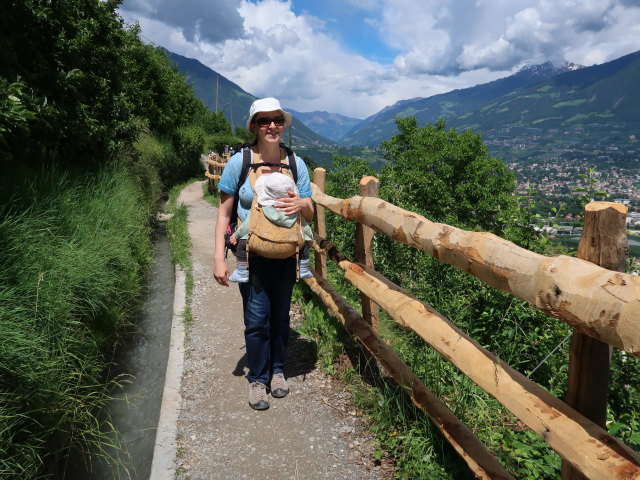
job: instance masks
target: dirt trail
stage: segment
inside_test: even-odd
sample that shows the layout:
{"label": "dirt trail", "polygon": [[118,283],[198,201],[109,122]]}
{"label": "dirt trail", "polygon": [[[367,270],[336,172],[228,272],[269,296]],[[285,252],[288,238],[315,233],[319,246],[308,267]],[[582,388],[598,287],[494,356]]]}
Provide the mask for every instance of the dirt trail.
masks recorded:
{"label": "dirt trail", "polygon": [[336,382],[315,368],[316,355],[315,344],[292,329],[286,374],[290,381],[291,394],[283,399],[270,398],[270,410],[253,411],[247,404],[248,383],[244,376],[246,372],[241,299],[237,286],[224,287],[217,284],[212,274],[215,217],[218,210],[202,199],[202,182],[195,182],[183,190],[178,201],[189,207],[188,228],[192,243],[194,286],[192,301],[193,323],[187,334],[184,371],[181,390],[182,402],[178,425],[178,479],[379,479],[384,477],[382,468],[373,464],[371,447],[356,412],[345,403],[346,394]]}

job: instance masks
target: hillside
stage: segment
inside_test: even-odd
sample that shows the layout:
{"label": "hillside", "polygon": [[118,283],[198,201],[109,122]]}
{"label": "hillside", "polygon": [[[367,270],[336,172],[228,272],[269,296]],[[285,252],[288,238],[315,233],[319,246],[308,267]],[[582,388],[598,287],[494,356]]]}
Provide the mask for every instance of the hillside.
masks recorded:
{"label": "hillside", "polygon": [[[167,51],[170,59],[176,64],[178,71],[185,75],[188,81],[192,85],[195,95],[200,99],[213,111],[223,111],[229,122],[235,126],[245,127],[249,109],[252,102],[257,98],[223,76],[194,59],[189,58]],[[292,127],[293,143],[297,145],[332,145],[332,141],[318,134],[309,128],[301,121],[294,117]]]}
{"label": "hillside", "polygon": [[580,67],[573,64],[565,64],[559,68],[548,62],[541,65],[529,66],[525,67],[513,75],[487,83],[464,89],[460,89],[426,98],[416,98],[408,100],[402,100],[391,106],[362,121],[339,142],[344,145],[376,145],[394,135],[397,131],[395,124],[395,118],[399,116],[415,116],[419,123],[432,123],[440,118],[444,118],[448,121],[464,115],[483,107],[498,98],[524,87],[539,83],[560,73]]}
{"label": "hillside", "polygon": [[610,158],[623,166],[633,166],[639,151],[637,136],[640,123],[637,107],[640,103],[640,93],[636,87],[640,82],[640,51],[610,62],[560,74],[545,81],[507,94],[470,113],[449,120],[449,126],[481,131],[494,152],[513,161],[529,163],[545,158],[570,160],[581,159],[598,162]]}

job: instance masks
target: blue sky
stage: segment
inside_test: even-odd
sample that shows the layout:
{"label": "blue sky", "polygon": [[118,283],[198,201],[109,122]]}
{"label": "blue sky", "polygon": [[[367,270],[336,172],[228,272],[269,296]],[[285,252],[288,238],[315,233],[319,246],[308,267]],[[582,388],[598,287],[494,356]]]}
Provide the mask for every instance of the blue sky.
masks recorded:
{"label": "blue sky", "polygon": [[528,64],[568,61],[584,65],[601,63],[640,50],[640,0],[249,0],[124,0],[118,11],[127,23],[140,23],[145,39],[179,54],[197,59],[255,96],[276,96],[285,107],[301,111],[324,110],[364,119],[399,100],[429,96],[486,82],[509,75]]}
{"label": "blue sky", "polygon": [[297,15],[308,15],[323,20],[323,29],[346,48],[371,60],[384,63],[391,63],[395,57],[400,51],[385,44],[373,22],[374,16],[364,16],[361,9],[343,0],[292,0],[290,9]]}

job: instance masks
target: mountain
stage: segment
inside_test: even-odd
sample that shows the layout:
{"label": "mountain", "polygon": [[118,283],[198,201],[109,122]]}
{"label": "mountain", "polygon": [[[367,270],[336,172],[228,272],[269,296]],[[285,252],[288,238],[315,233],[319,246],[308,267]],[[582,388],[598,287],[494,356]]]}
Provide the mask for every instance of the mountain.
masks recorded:
{"label": "mountain", "polygon": [[426,98],[417,98],[400,101],[365,119],[339,141],[343,145],[376,145],[397,133],[395,118],[399,116],[415,116],[419,124],[435,122],[438,118],[445,118],[447,122],[451,119],[459,117],[481,108],[494,100],[521,88],[538,83],[561,73],[580,69],[578,65],[566,63],[558,67],[549,62],[539,65],[527,66],[510,76],[487,83],[464,89],[460,89]]}
{"label": "mountain", "polygon": [[558,74],[544,81],[519,89],[497,98],[482,107],[466,114],[448,120],[448,126],[460,129],[472,129],[482,134],[493,153],[510,161],[521,163],[533,163],[542,158],[593,160],[595,164],[607,159],[613,159],[620,165],[637,165],[638,140],[636,136],[640,130],[640,116],[637,109],[640,104],[640,51],[606,63]]}
{"label": "mountain", "polygon": [[331,140],[336,141],[340,140],[345,134],[363,120],[346,116],[339,114],[322,111],[306,112],[299,112],[290,110],[293,115],[311,129],[317,133]]}
{"label": "mountain", "polygon": [[[257,98],[244,90],[236,84],[201,63],[197,60],[181,56],[167,50],[168,57],[176,64],[178,71],[182,73],[193,87],[195,95],[204,102],[211,111],[223,111],[228,121],[233,125],[245,128],[249,110],[253,101]],[[334,142],[317,134],[294,116],[291,131],[294,145],[304,146],[309,145],[332,145]],[[289,133],[285,132],[285,138]],[[284,104],[283,108],[288,109]]]}

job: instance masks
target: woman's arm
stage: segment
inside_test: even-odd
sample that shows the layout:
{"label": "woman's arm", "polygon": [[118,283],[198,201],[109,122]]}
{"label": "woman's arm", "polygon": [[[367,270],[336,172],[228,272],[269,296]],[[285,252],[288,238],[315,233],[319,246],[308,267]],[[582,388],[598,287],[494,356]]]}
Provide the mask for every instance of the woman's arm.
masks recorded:
{"label": "woman's arm", "polygon": [[286,215],[298,214],[299,213],[308,221],[313,220],[314,209],[311,197],[301,198],[296,193],[289,191],[289,198],[286,197],[278,199],[275,208]]}
{"label": "woman's arm", "polygon": [[214,236],[215,240],[214,261],[213,270],[216,281],[221,285],[228,286],[229,270],[224,256],[225,246],[224,235],[229,224],[234,201],[234,196],[221,191]]}
{"label": "woman's arm", "polygon": [[[296,162],[298,177],[296,184],[299,193],[288,192],[290,197],[278,199],[278,202],[281,202],[285,205],[275,205],[276,209],[283,212],[287,215],[297,214],[299,213],[308,221],[312,220],[314,213],[313,203],[311,197],[311,191],[309,175],[305,164],[303,160],[296,156]],[[304,194],[304,198],[299,196]]]}

